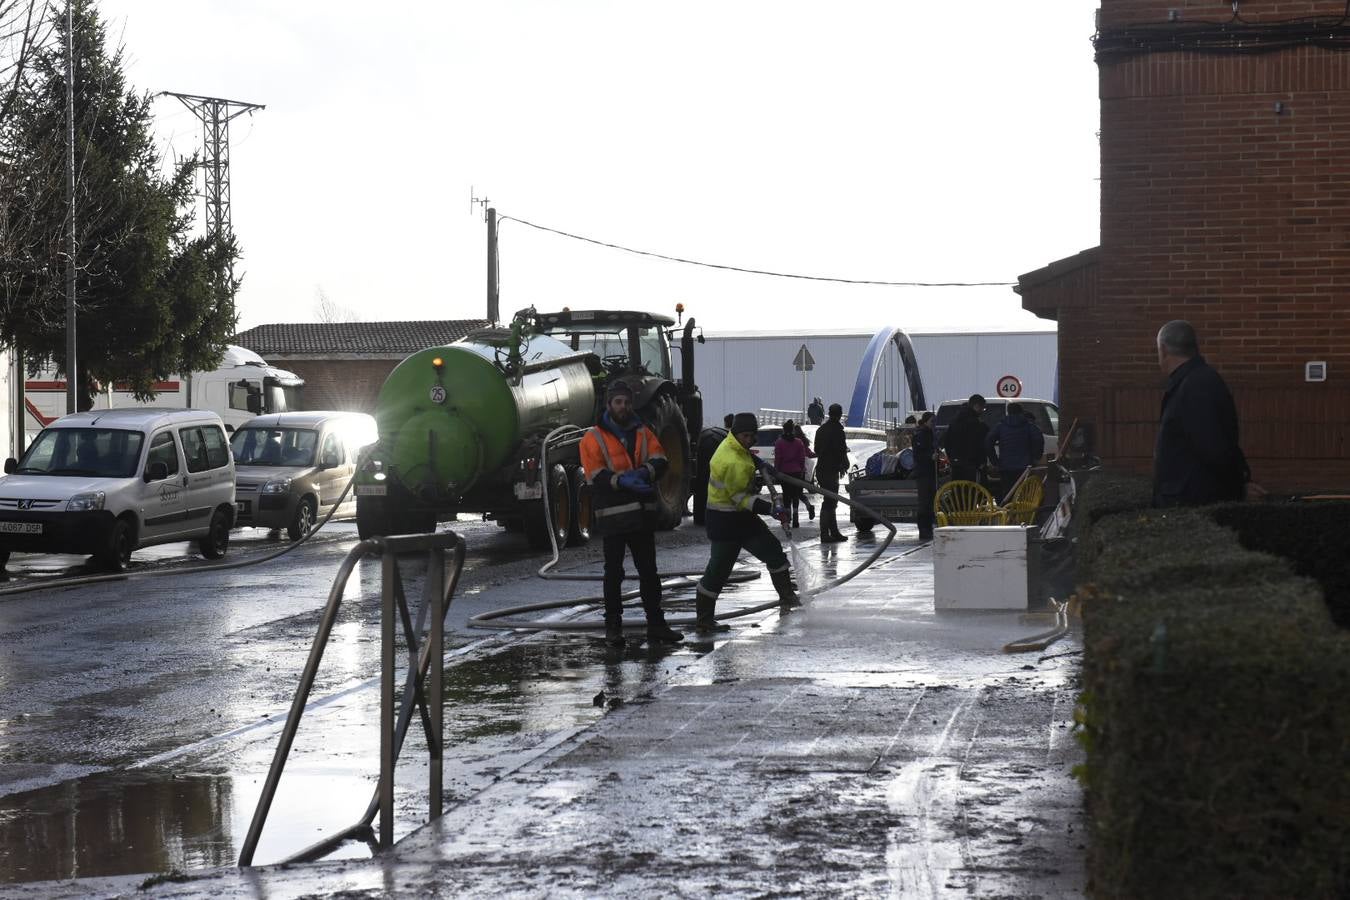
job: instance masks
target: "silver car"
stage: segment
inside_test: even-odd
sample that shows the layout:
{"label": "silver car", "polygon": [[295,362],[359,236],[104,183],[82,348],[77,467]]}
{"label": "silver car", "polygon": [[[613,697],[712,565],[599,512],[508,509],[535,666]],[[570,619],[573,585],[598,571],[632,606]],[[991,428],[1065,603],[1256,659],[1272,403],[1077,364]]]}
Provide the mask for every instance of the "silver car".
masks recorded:
{"label": "silver car", "polygon": [[359,450],[377,439],[375,420],[367,414],[331,411],[311,411],[264,415],[251,419],[233,433],[230,443],[236,467],[236,525],[285,530],[292,541],[302,539],[320,517],[327,516],[342,499],[334,515],[349,516],[355,513],[354,492],[342,496],[355,473]]}
{"label": "silver car", "polygon": [[36,438],[20,460],[8,459],[0,483],[0,567],[12,552],[93,554],[95,561],[112,570],[125,570],[136,547],[195,539],[203,556],[214,560],[226,554],[234,502],[234,471],[220,415],[206,410],[143,407],[89,411],[68,415],[51,423]]}

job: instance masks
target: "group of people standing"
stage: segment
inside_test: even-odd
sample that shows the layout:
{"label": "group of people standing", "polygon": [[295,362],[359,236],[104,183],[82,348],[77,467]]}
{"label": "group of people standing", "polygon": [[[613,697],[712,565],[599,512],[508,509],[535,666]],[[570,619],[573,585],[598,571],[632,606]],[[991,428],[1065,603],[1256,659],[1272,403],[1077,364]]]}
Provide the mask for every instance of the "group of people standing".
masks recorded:
{"label": "group of people standing", "polygon": [[949,460],[952,480],[966,480],[988,485],[987,468],[997,470],[1000,487],[1006,491],[1016,482],[1027,467],[1034,465],[1045,453],[1044,434],[1020,404],[1014,401],[1008,404],[1006,415],[991,429],[983,419],[988,403],[981,394],[973,394],[943,435],[942,446]]}
{"label": "group of people standing", "polygon": [[[648,643],[676,643],[685,637],[667,624],[661,605],[661,582],[655,556],[656,484],[670,465],[657,435],[639,420],[633,408],[633,390],[621,380],[610,384],[601,418],[581,439],[580,456],[586,479],[592,488],[593,531],[603,538],[605,640],[612,647],[624,646],[622,591],[624,557],[630,554],[637,572]],[[812,519],[816,512],[799,484],[782,481],[782,500],[771,501],[761,496],[757,473],[767,464],[751,452],[759,431],[757,418],[749,412],[725,417],[723,429],[710,428],[701,433],[698,444],[699,475],[694,488],[695,519],[706,527],[710,543],[709,561],[696,587],[695,631],[706,636],[730,629],[715,619],[715,605],[743,549],[765,564],[782,607],[800,606],[787,554],[762,517],[771,516],[786,525],[798,526],[800,504]],[[836,494],[848,460],[839,404],[833,404],[816,434],[816,448],[793,422],[787,422],[775,446],[774,470],[797,481],[805,481],[807,458],[817,459],[816,479],[824,489]],[[821,542],[845,541],[836,522],[836,501],[827,496],[821,504]]]}
{"label": "group of people standing", "polygon": [[[684,636],[667,625],[661,606],[661,583],[655,556],[656,485],[670,464],[656,435],[636,417],[630,386],[618,380],[608,387],[605,411],[581,441],[580,456],[593,496],[594,531],[603,537],[606,642],[623,646],[622,589],[624,556],[632,555],[650,642],[678,643]],[[782,606],[799,605],[786,553],[762,517],[768,515],[796,528],[801,504],[813,519],[815,511],[800,484],[783,481],[783,500],[771,502],[760,495],[756,472],[766,464],[751,452],[759,430],[755,415],[741,412],[724,420],[725,428],[705,430],[699,437],[694,495],[694,521],[706,526],[711,546],[707,566],[697,585],[695,629],[704,635],[729,630],[715,619],[715,604],[742,550],[747,550],[766,565]],[[1155,454],[1154,503],[1159,506],[1186,505],[1260,496],[1237,442],[1237,411],[1226,385],[1199,354],[1195,330],[1180,320],[1163,325],[1156,339],[1160,367],[1168,378]],[[1006,414],[991,430],[985,422],[986,398],[974,393],[938,442],[930,411],[917,418],[911,444],[919,497],[919,538],[931,540],[939,445],[946,452],[953,479],[986,482],[986,470],[996,469],[1005,491],[1045,453],[1044,435],[1018,402],[1009,403]],[[819,397],[808,408],[808,417],[817,427],[814,447],[795,422],[786,422],[774,447],[775,469],[798,482],[806,482],[807,459],[816,458],[815,480],[827,493],[821,504],[820,542],[846,541],[837,525],[835,495],[848,464],[841,405],[830,404],[827,419]]]}

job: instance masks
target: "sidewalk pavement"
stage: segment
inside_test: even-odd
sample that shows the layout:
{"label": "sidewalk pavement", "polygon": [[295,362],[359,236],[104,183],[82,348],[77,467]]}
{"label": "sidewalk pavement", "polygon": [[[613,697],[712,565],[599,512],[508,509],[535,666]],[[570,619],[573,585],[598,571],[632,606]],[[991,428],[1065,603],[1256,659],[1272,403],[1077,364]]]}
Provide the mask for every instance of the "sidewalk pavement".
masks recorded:
{"label": "sidewalk pavement", "polygon": [[[220,870],[143,886],[144,876],[6,886],[3,897],[207,897],[606,896],[1081,897],[1085,833],[1080,790],[1069,771],[1082,757],[1071,733],[1079,643],[1071,636],[1041,654],[1005,655],[1005,642],[1045,629],[1011,614],[935,615],[930,546],[915,544],[912,527],[901,527],[901,537],[870,570],[792,613],[734,620],[735,630],[699,655],[664,655],[661,683],[631,681],[632,665],[609,663],[600,675],[607,713],[529,760],[509,768],[379,859]],[[831,548],[807,545],[804,553],[826,572],[846,571],[874,547],[865,538]],[[766,578],[725,593],[723,605],[749,605],[773,596]]]}

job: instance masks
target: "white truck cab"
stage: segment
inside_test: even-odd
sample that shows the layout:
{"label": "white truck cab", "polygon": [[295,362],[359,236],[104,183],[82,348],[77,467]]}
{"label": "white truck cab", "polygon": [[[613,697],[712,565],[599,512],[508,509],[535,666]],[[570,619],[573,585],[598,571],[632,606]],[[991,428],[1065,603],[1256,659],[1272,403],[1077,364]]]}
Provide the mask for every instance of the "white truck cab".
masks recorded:
{"label": "white truck cab", "polygon": [[220,415],[208,410],[140,407],[75,413],[52,422],[36,438],[20,460],[6,459],[0,485],[0,567],[13,552],[92,554],[100,565],[118,572],[126,567],[136,547],[195,539],[203,556],[213,560],[226,554],[234,513],[234,465]]}
{"label": "white truck cab", "polygon": [[[176,407],[210,410],[219,413],[228,433],[256,415],[295,411],[302,408],[303,379],[294,373],[271,366],[257,353],[237,345],[228,345],[219,367],[210,371],[201,371],[163,381],[155,385],[156,397],[151,401],[141,401],[124,385],[108,385],[93,395],[93,409]],[[61,416],[66,408],[66,382],[49,371],[25,382],[25,393],[27,432],[32,435]]]}

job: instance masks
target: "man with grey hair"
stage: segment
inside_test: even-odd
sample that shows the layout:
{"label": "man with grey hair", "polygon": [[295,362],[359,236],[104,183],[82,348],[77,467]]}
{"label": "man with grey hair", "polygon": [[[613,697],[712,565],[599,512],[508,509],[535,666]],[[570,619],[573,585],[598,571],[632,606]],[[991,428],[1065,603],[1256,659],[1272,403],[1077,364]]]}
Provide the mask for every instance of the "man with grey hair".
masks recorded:
{"label": "man with grey hair", "polygon": [[1222,377],[1200,356],[1195,328],[1185,320],[1173,320],[1162,326],[1156,337],[1159,366],[1167,378],[1154,454],[1153,505],[1161,507],[1198,505],[1243,499],[1250,473],[1239,443],[1238,417],[1233,397]]}

